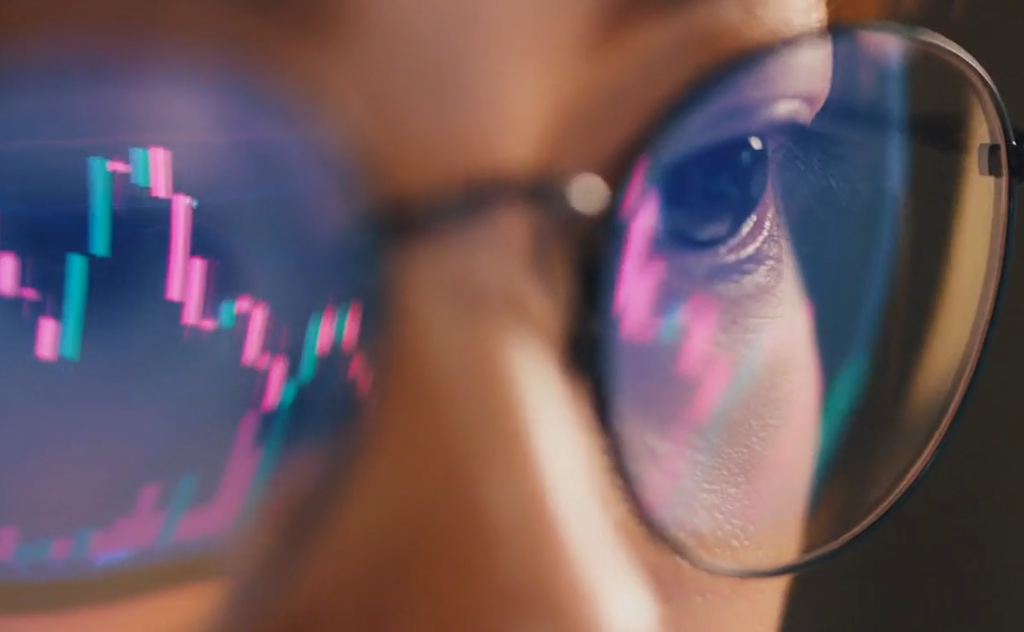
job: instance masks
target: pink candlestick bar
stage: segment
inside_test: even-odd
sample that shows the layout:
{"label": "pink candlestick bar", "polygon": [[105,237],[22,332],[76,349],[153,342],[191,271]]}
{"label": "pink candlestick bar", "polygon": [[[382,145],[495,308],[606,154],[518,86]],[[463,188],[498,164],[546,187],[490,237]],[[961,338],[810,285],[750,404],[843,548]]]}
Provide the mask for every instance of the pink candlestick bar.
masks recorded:
{"label": "pink candlestick bar", "polygon": [[50,547],[50,557],[53,561],[60,562],[66,560],[70,555],[73,548],[74,540],[70,538],[60,538],[52,541]]}
{"label": "pink candlestick bar", "polygon": [[38,302],[42,300],[42,297],[39,291],[36,288],[22,287],[18,295],[24,300],[32,302]]}
{"label": "pink candlestick bar", "polygon": [[14,526],[5,526],[0,529],[0,562],[13,562],[20,537],[20,530]]}
{"label": "pink candlestick bar", "polygon": [[108,160],[107,165],[107,169],[112,173],[127,175],[131,173],[131,168],[129,164],[125,162],[116,160]]}
{"label": "pink candlestick bar", "polygon": [[359,351],[353,355],[349,368],[348,375],[349,380],[356,386],[356,389],[360,396],[365,396],[370,392],[372,385],[372,373],[363,353]]}
{"label": "pink candlestick bar", "polygon": [[173,175],[172,155],[170,151],[162,147],[149,147],[150,176],[151,194],[154,198],[163,199],[172,199],[173,183]]}
{"label": "pink candlestick bar", "polygon": [[231,529],[240,515],[263,451],[255,446],[261,416],[258,411],[250,411],[241,420],[235,440],[226,463],[224,472],[212,499],[206,504],[195,507],[184,515],[171,538],[173,542],[186,542],[219,534]]}
{"label": "pink candlestick bar", "polygon": [[9,298],[15,298],[19,296],[21,277],[21,262],[20,258],[16,253],[8,251],[0,251],[0,297]]}
{"label": "pink candlestick bar", "polygon": [[329,354],[335,338],[338,322],[338,310],[332,306],[328,306],[324,311],[321,321],[316,344],[316,353],[318,357],[323,357]]}
{"label": "pink candlestick bar", "polygon": [[40,361],[49,363],[56,362],[59,357],[59,346],[61,327],[61,323],[52,317],[43,315],[39,317],[37,321],[37,325],[35,345],[35,355]]}
{"label": "pink candlestick bar", "polygon": [[250,314],[246,337],[243,346],[241,361],[242,366],[253,366],[258,360],[263,349],[269,321],[269,308],[265,302],[259,301],[253,308]]}
{"label": "pink candlestick bar", "polygon": [[358,340],[361,323],[362,307],[360,301],[352,301],[347,314],[342,342],[342,348],[346,353],[350,353],[355,350]]}
{"label": "pink candlestick bar", "polygon": [[637,165],[630,177],[628,185],[620,206],[620,215],[623,219],[627,219],[637,210],[638,204],[647,190],[646,183],[646,175],[649,165],[649,158],[643,158]]}
{"label": "pink candlestick bar", "polygon": [[192,200],[189,196],[182,194],[175,194],[171,202],[170,239],[165,297],[169,301],[181,303],[184,299],[188,263],[191,252],[191,240],[193,217],[193,209]]}
{"label": "pink candlestick bar", "polygon": [[287,356],[279,355],[274,357],[270,364],[267,374],[264,395],[261,406],[262,412],[269,412],[277,409],[287,380],[289,367],[289,360]]}
{"label": "pink candlestick bar", "polygon": [[181,319],[181,323],[185,326],[198,326],[202,320],[208,267],[208,261],[200,257],[194,256],[189,259],[186,280],[186,287]]}
{"label": "pink candlestick bar", "polygon": [[667,274],[667,263],[664,259],[652,256],[653,241],[657,233],[660,202],[656,194],[650,192],[640,203],[640,208],[630,221],[613,298],[615,314],[620,317],[620,337],[629,342],[649,342],[655,338],[658,327],[658,320],[654,314],[660,287]]}
{"label": "pink candlestick bar", "polygon": [[161,493],[161,484],[152,483],[143,487],[137,495],[135,507],[129,515],[116,519],[109,529],[94,533],[89,544],[89,555],[93,558],[100,558],[128,551],[135,552],[151,548],[156,541],[164,522],[165,512],[156,510],[156,505]]}
{"label": "pink candlestick bar", "polygon": [[165,512],[155,509],[161,496],[162,486],[157,483],[151,483],[142,488],[137,496],[136,505],[133,511],[123,524],[118,550],[143,550],[151,548],[156,541],[165,521]]}
{"label": "pink candlestick bar", "polygon": [[254,305],[254,300],[252,295],[239,295],[235,301],[235,311],[236,315],[241,315],[250,313]]}
{"label": "pink candlestick bar", "polygon": [[688,325],[687,333],[683,338],[678,352],[676,366],[678,373],[684,377],[698,377],[715,354],[714,346],[719,327],[720,306],[717,298],[704,294],[695,294],[688,299],[682,310]]}

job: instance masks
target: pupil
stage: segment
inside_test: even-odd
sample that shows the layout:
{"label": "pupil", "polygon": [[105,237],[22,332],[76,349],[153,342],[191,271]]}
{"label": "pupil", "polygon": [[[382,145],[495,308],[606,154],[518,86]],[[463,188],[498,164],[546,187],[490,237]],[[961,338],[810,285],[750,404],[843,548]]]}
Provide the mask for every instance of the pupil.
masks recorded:
{"label": "pupil", "polygon": [[768,177],[768,151],[764,141],[756,136],[719,144],[695,156],[670,163],[661,171],[659,186],[663,207],[661,220],[663,235],[674,245],[703,248],[714,247],[727,241],[738,233],[744,224],[757,209],[767,189]]}

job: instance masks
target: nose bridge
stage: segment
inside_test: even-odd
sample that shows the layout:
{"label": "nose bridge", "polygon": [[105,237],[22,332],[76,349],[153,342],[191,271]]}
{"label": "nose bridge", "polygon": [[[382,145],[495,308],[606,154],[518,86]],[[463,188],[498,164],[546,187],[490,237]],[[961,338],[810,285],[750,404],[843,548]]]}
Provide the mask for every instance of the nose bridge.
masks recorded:
{"label": "nose bridge", "polygon": [[543,219],[532,211],[511,204],[449,235],[433,237],[396,255],[389,294],[392,298],[375,407],[368,422],[364,461],[358,466],[348,507],[357,522],[361,504],[378,504],[377,527],[366,524],[362,533],[375,535],[362,557],[369,566],[379,564],[373,553],[396,546],[410,553],[389,569],[378,567],[374,574],[394,574],[405,588],[394,611],[409,613],[401,629],[529,629],[643,631],[656,629],[657,607],[643,568],[635,562],[618,521],[590,406],[571,376],[565,355],[572,280],[565,245],[552,238]]}

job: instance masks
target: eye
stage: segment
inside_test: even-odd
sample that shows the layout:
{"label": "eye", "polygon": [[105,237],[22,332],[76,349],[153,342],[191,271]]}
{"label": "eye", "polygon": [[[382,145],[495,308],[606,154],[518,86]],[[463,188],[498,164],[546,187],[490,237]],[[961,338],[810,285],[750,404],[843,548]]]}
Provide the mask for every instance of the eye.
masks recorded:
{"label": "eye", "polygon": [[722,245],[737,236],[759,208],[768,189],[770,168],[770,152],[765,137],[752,135],[719,143],[709,149],[668,161],[656,176],[662,200],[662,213],[660,218],[662,237],[667,245],[697,249],[708,249]]}

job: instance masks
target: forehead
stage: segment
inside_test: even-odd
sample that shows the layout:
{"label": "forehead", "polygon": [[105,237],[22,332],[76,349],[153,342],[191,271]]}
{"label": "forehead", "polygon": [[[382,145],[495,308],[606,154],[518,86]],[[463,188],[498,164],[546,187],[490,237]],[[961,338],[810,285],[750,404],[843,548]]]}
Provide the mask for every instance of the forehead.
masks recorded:
{"label": "forehead", "polygon": [[[185,27],[187,22],[193,22],[192,27],[203,26],[194,22],[218,23],[224,15],[230,20],[273,19],[277,28],[285,30],[298,26],[310,29],[342,21],[347,10],[365,4],[383,4],[398,8],[403,5],[424,7],[428,15],[433,10],[450,15],[461,10],[467,19],[506,4],[501,0],[411,0],[379,3],[374,0],[177,0],[165,3],[149,3],[128,0],[7,0],[0,4],[0,15],[5,16],[0,29],[9,32],[44,24],[89,25],[113,21],[112,26],[148,23],[153,29],[169,29]],[[586,12],[596,12],[609,15],[692,12],[740,13],[758,19],[783,17],[808,23],[820,21],[828,0],[521,0],[510,4],[528,6],[538,16],[564,13],[566,7],[573,7],[581,16]],[[833,3],[841,7],[861,4],[847,0]]]}
{"label": "forehead", "polygon": [[[45,31],[63,45],[79,43],[141,58],[149,54],[214,53],[208,58],[230,69],[238,59],[284,87],[297,86],[296,97],[314,102],[329,127],[339,122],[375,174],[384,174],[382,188],[419,191],[422,182],[445,179],[424,166],[437,164],[437,156],[457,145],[463,165],[443,168],[454,173],[472,165],[498,172],[522,169],[541,154],[565,168],[584,159],[604,164],[635,138],[645,122],[692,84],[738,56],[826,23],[826,0],[179,0],[149,4],[134,0],[6,0],[0,3],[0,57],[19,53],[11,49]],[[571,147],[564,158],[552,145]],[[493,157],[494,165],[481,165],[483,156]]]}
{"label": "forehead", "polygon": [[738,39],[736,49],[767,43],[825,24],[828,0],[517,0],[511,3],[506,0],[175,0],[161,4],[134,0],[7,0],[0,2],[0,53],[41,31],[58,31],[63,41],[87,38],[89,33],[101,33],[100,45],[151,47],[166,39],[200,42],[204,47],[221,47],[251,55],[273,66],[304,56],[318,58],[338,55],[338,49],[350,35],[345,28],[375,35],[407,28],[408,22],[417,21],[434,35],[459,33],[462,40],[475,33],[482,46],[496,26],[503,32],[536,33],[543,30],[556,36],[582,27],[593,32],[587,36],[590,41],[649,39],[648,46],[675,47],[681,55],[718,57],[717,46],[704,46],[709,34]]}

